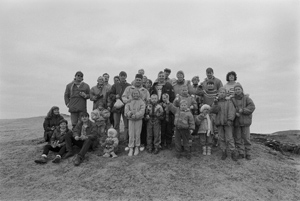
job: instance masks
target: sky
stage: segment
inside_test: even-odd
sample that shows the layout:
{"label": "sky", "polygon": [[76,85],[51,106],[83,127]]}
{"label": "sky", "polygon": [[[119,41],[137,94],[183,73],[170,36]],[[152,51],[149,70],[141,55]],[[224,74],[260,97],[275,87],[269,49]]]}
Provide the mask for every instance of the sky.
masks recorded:
{"label": "sky", "polygon": [[[80,70],[84,73],[84,81],[91,87],[95,86],[97,78],[104,73],[110,74],[111,79],[121,71],[126,71],[128,76],[127,81],[131,82],[139,69],[143,68],[147,77],[154,80],[159,71],[169,67],[172,71],[170,77],[174,78],[178,70],[184,70],[185,79],[189,80],[197,74],[202,82],[206,76],[205,71],[207,67],[212,67],[216,76],[226,85],[226,75],[230,70],[237,73],[237,81],[241,83],[245,92],[249,94],[256,106],[250,132],[263,133],[271,133],[284,130],[300,129],[300,99],[299,36],[300,3],[296,0],[248,0],[178,1],[152,0],[128,1],[91,1],[41,0],[37,1],[1,0],[0,5],[0,119],[9,119],[45,116],[52,106],[59,106],[61,113],[69,114],[64,102],[64,92],[67,84],[72,81],[76,72]],[[92,111],[92,102],[88,100],[88,112]]]}

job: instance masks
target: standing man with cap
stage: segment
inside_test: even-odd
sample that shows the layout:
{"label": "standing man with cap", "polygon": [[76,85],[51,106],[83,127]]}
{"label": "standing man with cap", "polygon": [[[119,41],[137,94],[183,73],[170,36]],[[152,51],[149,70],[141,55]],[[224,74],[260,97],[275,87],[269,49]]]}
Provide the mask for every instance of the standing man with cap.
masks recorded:
{"label": "standing man with cap", "polygon": [[214,83],[214,89],[218,91],[222,86],[223,88],[223,85],[220,79],[219,79],[215,77],[214,76],[214,72],[212,68],[210,67],[206,69],[206,71],[207,79],[206,77],[202,84],[205,90],[206,88],[207,90],[207,82],[209,81],[213,81]]}
{"label": "standing man with cap", "polygon": [[[144,69],[139,69],[138,72],[138,74],[141,74],[143,78],[145,73]],[[134,79],[131,83],[131,85],[134,85],[135,84],[135,80]],[[146,78],[147,78],[147,77],[146,76]]]}
{"label": "standing man with cap", "polygon": [[64,96],[65,103],[68,108],[69,108],[69,112],[71,113],[71,121],[73,128],[75,127],[78,121],[80,113],[83,112],[87,112],[87,102],[86,100],[90,98],[90,89],[89,85],[84,82],[83,81],[83,74],[81,71],[77,71],[79,72],[76,72],[74,80],[66,86],[66,88]]}
{"label": "standing man with cap", "polygon": [[[131,85],[126,81],[127,75],[127,73],[123,71],[122,70],[119,74],[120,82],[113,85],[112,84],[108,101],[108,107],[107,109],[112,112],[113,112],[114,120],[114,127],[120,134],[120,124],[121,114],[124,122],[124,137],[125,143],[128,143],[128,137],[129,139],[128,132],[128,121],[124,114],[124,105],[120,108],[118,108],[118,109],[114,107],[115,102],[119,99],[121,102],[122,100],[121,98],[126,88],[127,87]],[[120,135],[117,136],[120,137]]]}

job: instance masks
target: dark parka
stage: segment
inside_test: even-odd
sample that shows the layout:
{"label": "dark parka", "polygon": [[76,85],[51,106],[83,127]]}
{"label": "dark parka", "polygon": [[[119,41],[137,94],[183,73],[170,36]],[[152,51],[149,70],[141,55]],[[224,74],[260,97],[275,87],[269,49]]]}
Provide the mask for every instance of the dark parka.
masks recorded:
{"label": "dark parka", "polygon": [[213,104],[212,108],[211,108],[210,112],[216,114],[215,121],[216,122],[214,122],[216,126],[227,126],[227,122],[228,120],[232,122],[234,121],[235,117],[236,110],[231,100],[226,100],[225,98],[223,99],[218,99],[220,100],[216,103],[218,104]]}
{"label": "dark parka", "polygon": [[59,122],[63,119],[64,119],[60,114],[58,115],[52,115],[52,117],[51,118],[47,117],[45,119],[43,124],[44,130],[44,138],[46,142],[49,142],[54,131],[50,129],[54,126],[56,129],[59,125]]}
{"label": "dark parka", "polygon": [[[237,115],[234,121],[234,125],[235,127],[242,126],[250,126],[252,123],[252,113],[254,112],[255,108],[254,102],[252,100],[248,95],[241,94],[240,96],[236,95],[231,99],[236,109],[236,113],[237,113],[241,114],[239,118]],[[239,108],[240,109],[244,110],[240,113],[239,112]]]}
{"label": "dark parka", "polygon": [[[165,83],[162,88],[162,94],[167,93],[169,96],[169,101],[172,102],[174,101],[175,97],[175,95],[173,87],[169,82],[165,82]],[[154,94],[158,95],[158,93],[156,87],[158,83],[159,82],[155,82],[151,88],[150,91],[150,95]],[[159,101],[159,103],[163,102],[162,99],[162,95]]]}

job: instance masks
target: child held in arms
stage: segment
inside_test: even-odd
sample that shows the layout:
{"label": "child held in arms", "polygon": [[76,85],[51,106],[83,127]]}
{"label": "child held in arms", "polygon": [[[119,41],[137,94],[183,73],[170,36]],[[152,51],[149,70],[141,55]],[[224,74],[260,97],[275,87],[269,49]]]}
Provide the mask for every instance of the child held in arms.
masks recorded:
{"label": "child held in arms", "polygon": [[147,130],[147,152],[151,154],[154,146],[154,154],[158,154],[161,142],[161,132],[160,134],[161,128],[161,118],[163,118],[163,114],[164,112],[162,107],[158,102],[158,97],[156,94],[152,94],[154,95],[151,95],[150,104],[147,105],[146,110]]}
{"label": "child held in arms", "polygon": [[[195,128],[195,125],[194,118],[187,105],[187,101],[185,100],[180,101],[180,108],[176,107],[166,99],[165,102],[167,105],[167,109],[172,112],[175,116],[174,124],[175,128],[175,153],[176,158],[180,158],[183,154],[187,159],[191,159],[191,155],[190,150],[189,141],[191,134]],[[182,154],[182,150],[181,139],[183,142],[183,152]]]}
{"label": "child held in arms", "polygon": [[220,147],[222,151],[222,155],[221,159],[224,160],[227,158],[227,151],[230,151],[232,160],[237,161],[237,157],[235,151],[235,146],[233,136],[233,122],[235,118],[235,115],[236,111],[234,106],[231,100],[227,100],[226,97],[227,90],[223,87],[219,88],[219,93],[218,98],[216,98],[210,112],[216,114],[215,123],[218,129]]}
{"label": "child held in arms", "polygon": [[117,136],[118,134],[116,130],[112,128],[109,128],[107,132],[107,137],[102,145],[104,148],[104,153],[103,157],[108,157],[112,156],[112,158],[118,157],[117,156],[115,152],[116,152],[118,148],[119,141]]}
{"label": "child held in arms", "polygon": [[142,120],[144,116],[145,110],[145,105],[144,101],[140,98],[140,90],[136,89],[132,91],[132,99],[126,103],[125,108],[124,115],[128,118],[129,136],[129,144],[128,142],[129,151],[128,156],[137,155],[139,154],[139,149],[141,142],[140,143],[140,138],[142,127]]}
{"label": "child held in arms", "polygon": [[106,136],[105,131],[106,127],[106,123],[108,119],[110,116],[110,112],[106,109],[105,109],[103,101],[98,103],[98,108],[92,111],[91,113],[91,117],[95,122],[95,123],[97,130],[97,140],[94,141],[92,147],[92,149],[94,149],[98,146],[99,142],[101,145],[105,140]]}

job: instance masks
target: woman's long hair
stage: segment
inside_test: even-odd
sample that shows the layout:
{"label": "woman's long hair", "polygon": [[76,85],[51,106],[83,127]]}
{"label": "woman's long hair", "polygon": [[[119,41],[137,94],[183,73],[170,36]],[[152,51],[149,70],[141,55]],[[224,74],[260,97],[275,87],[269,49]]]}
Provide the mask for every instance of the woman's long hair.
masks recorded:
{"label": "woman's long hair", "polygon": [[51,119],[54,115],[53,111],[56,109],[60,110],[59,109],[59,107],[55,106],[53,106],[49,111],[47,114],[46,119]]}

